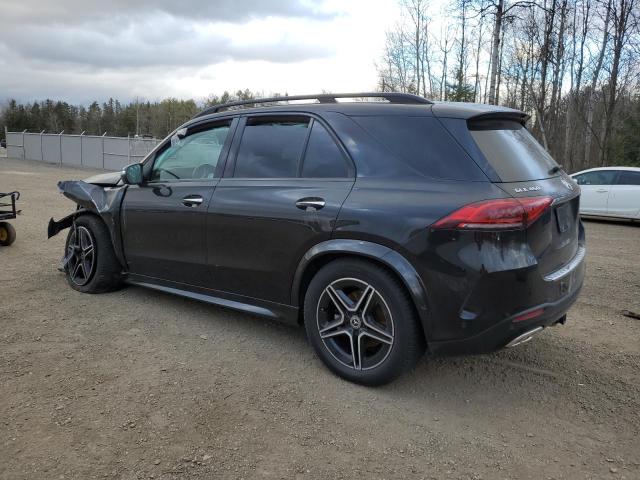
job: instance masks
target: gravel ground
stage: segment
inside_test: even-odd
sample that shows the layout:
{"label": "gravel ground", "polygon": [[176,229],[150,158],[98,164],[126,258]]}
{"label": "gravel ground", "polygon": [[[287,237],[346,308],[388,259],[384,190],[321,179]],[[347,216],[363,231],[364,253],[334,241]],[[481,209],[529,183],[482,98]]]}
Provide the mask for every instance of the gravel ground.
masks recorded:
{"label": "gravel ground", "polygon": [[46,240],[47,219],[65,215],[75,206],[56,191],[56,180],[85,178],[92,172],[1,158],[0,163],[0,191],[20,189],[22,214],[14,223],[18,233],[16,244],[0,251],[0,479],[101,478],[376,478],[481,479],[640,478],[640,320],[623,316],[621,310],[640,312],[640,226],[617,223],[587,222],[588,274],[582,295],[569,314],[567,325],[547,329],[526,346],[485,356],[425,358],[414,371],[389,386],[374,389],[352,385],[329,374],[307,345],[303,330],[240,313],[136,287],[101,295],[85,295],[70,289],[57,269],[65,235]]}

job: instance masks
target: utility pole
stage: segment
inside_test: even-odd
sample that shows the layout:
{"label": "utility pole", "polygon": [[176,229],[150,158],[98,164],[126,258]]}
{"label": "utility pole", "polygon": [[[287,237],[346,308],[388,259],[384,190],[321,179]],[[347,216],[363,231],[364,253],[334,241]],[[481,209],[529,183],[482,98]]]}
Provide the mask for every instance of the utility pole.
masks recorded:
{"label": "utility pole", "polygon": [[140,136],[139,135],[139,99],[140,98],[136,97],[136,137]]}

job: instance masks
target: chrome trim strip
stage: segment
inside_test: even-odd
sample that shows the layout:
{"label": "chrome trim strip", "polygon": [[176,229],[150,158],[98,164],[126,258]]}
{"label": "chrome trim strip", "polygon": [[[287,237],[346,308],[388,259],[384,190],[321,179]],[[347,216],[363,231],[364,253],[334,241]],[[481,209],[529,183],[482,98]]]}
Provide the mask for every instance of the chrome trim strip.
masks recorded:
{"label": "chrome trim strip", "polygon": [[570,262],[563,267],[545,276],[543,280],[550,282],[556,281],[562,278],[568,274],[573,270],[584,260],[586,252],[586,248],[581,245],[578,249],[576,254]]}
{"label": "chrome trim strip", "polygon": [[127,283],[180,296],[212,304],[269,317],[278,318],[277,314],[270,310],[265,308],[232,300],[225,299],[211,295],[189,291],[162,285],[133,280],[128,279]]}
{"label": "chrome trim strip", "polygon": [[324,207],[325,205],[325,201],[323,200],[300,200],[296,202],[296,206],[299,208],[311,208],[320,209]]}
{"label": "chrome trim strip", "polygon": [[531,340],[534,335],[543,329],[542,325],[531,330],[526,332],[510,341],[506,346],[506,348],[509,348],[524,344]]}

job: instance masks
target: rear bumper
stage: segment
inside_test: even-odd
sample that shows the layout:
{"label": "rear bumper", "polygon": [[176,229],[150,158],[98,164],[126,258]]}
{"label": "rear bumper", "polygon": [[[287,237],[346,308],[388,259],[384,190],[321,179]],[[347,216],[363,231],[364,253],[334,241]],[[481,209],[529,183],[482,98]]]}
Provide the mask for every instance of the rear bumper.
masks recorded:
{"label": "rear bumper", "polygon": [[505,319],[480,333],[468,338],[438,342],[429,342],[429,349],[431,353],[451,355],[488,353],[503,348],[517,337],[538,327],[545,328],[560,323],[564,323],[565,315],[576,300],[582,287],[582,282],[575,290],[558,301],[535,306],[531,310],[535,310],[539,308],[544,308],[544,314],[534,319],[521,322],[514,322],[511,318]]}
{"label": "rear bumper", "polygon": [[[474,332],[462,338],[428,342],[430,352],[441,354],[487,353],[504,347],[518,337],[539,327],[545,328],[558,323],[564,323],[567,312],[575,302],[582,288],[586,269],[584,246],[581,245],[574,258],[564,267],[543,277],[534,269],[526,276],[528,280],[516,288],[512,283],[510,290],[503,285],[501,290],[497,290],[500,296],[488,298],[487,301],[493,304],[500,302],[500,297],[506,298],[505,303],[510,298],[521,297],[521,292],[514,291],[524,289],[532,296],[529,308],[519,308],[512,314],[505,316],[494,315],[492,319],[484,318],[473,319],[471,323],[478,320],[489,326],[478,332]],[[518,320],[522,317],[526,318],[529,314],[536,314],[532,319]],[[492,310],[487,305],[486,310]],[[493,285],[495,289],[500,285]],[[540,303],[540,299],[546,299]]]}

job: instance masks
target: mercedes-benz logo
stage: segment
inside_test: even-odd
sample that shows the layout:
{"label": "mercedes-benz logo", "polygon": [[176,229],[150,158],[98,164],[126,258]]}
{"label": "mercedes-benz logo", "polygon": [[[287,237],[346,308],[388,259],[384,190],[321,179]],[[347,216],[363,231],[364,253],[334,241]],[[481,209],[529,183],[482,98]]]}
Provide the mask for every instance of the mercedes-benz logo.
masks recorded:
{"label": "mercedes-benz logo", "polygon": [[351,328],[358,329],[361,327],[361,318],[357,315],[353,315],[350,319]]}

